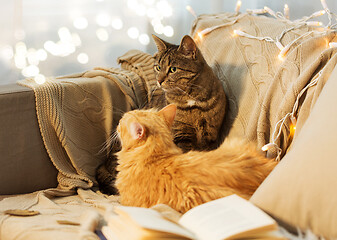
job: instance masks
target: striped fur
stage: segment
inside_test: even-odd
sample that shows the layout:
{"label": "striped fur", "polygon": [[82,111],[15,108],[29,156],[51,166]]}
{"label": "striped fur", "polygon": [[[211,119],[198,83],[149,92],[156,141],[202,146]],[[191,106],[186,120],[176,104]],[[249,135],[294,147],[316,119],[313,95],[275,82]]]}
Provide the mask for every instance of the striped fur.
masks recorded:
{"label": "striped fur", "polygon": [[226,107],[226,96],[221,82],[213,72],[211,68],[206,62],[197,46],[192,38],[186,35],[182,40],[179,46],[168,43],[153,35],[153,37],[159,51],[155,54],[155,66],[156,78],[160,87],[164,90],[167,104],[175,104],[177,107],[177,116],[172,128],[174,135],[174,141],[183,151],[196,150],[208,150],[215,149],[219,144],[219,133],[225,113]]}

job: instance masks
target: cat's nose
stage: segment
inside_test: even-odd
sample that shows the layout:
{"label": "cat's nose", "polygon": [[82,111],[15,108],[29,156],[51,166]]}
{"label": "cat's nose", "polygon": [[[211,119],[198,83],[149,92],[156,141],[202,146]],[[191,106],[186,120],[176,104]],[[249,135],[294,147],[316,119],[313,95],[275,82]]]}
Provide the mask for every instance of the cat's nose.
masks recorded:
{"label": "cat's nose", "polygon": [[160,86],[165,80],[165,76],[159,76],[161,75],[157,76],[157,81]]}
{"label": "cat's nose", "polygon": [[156,77],[158,85],[162,85],[162,84],[165,80],[166,79],[166,75],[162,73],[159,73]]}

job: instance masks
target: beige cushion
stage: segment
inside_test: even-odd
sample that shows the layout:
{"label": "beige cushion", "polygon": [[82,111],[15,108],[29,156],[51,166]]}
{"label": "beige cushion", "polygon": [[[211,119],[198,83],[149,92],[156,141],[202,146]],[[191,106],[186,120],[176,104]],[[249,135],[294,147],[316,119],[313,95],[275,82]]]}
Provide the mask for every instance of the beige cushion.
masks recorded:
{"label": "beige cushion", "polygon": [[274,216],[285,222],[294,226],[299,226],[302,230],[311,229],[315,234],[323,236],[327,238],[337,238],[337,193],[336,189],[337,177],[337,109],[335,103],[337,103],[337,69],[336,67],[329,80],[326,84],[315,106],[293,145],[292,149],[285,156],[277,167],[259,188],[252,198],[251,201]]}

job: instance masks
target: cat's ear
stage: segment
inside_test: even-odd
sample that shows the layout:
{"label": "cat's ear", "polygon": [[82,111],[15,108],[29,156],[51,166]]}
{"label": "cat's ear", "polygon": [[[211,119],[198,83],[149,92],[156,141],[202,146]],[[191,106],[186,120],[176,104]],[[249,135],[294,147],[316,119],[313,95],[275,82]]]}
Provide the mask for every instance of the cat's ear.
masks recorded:
{"label": "cat's ear", "polygon": [[177,106],[173,104],[170,104],[159,111],[159,115],[160,113],[164,118],[168,124],[169,127],[171,127],[173,123],[174,119],[176,115]]}
{"label": "cat's ear", "polygon": [[168,47],[168,46],[172,45],[168,43],[161,39],[155,35],[152,34],[152,37],[156,45],[159,52],[164,51],[166,51]]}
{"label": "cat's ear", "polygon": [[194,41],[190,36],[186,35],[185,35],[182,40],[178,49],[178,51],[179,51],[185,55],[189,57],[195,58],[197,49],[197,47]]}
{"label": "cat's ear", "polygon": [[130,125],[130,133],[133,139],[138,140],[142,139],[143,138],[145,133],[145,129],[144,126],[137,122],[132,122]]}

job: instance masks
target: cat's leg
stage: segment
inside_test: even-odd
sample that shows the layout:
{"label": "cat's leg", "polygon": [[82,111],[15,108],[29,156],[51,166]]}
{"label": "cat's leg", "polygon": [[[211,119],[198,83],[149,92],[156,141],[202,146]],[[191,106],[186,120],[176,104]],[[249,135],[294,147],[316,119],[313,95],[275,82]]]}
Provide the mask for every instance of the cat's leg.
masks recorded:
{"label": "cat's leg", "polygon": [[172,130],[174,138],[174,143],[185,152],[187,152],[191,150],[202,150],[198,148],[197,142],[197,138],[195,129],[189,125],[181,122],[175,122],[172,127]]}
{"label": "cat's leg", "polygon": [[116,156],[112,154],[108,159],[97,168],[96,173],[96,179],[99,185],[99,187],[100,191],[106,194],[113,195],[117,195],[118,191],[116,187],[115,186],[116,177],[118,173],[116,169],[117,165],[117,160]]}

